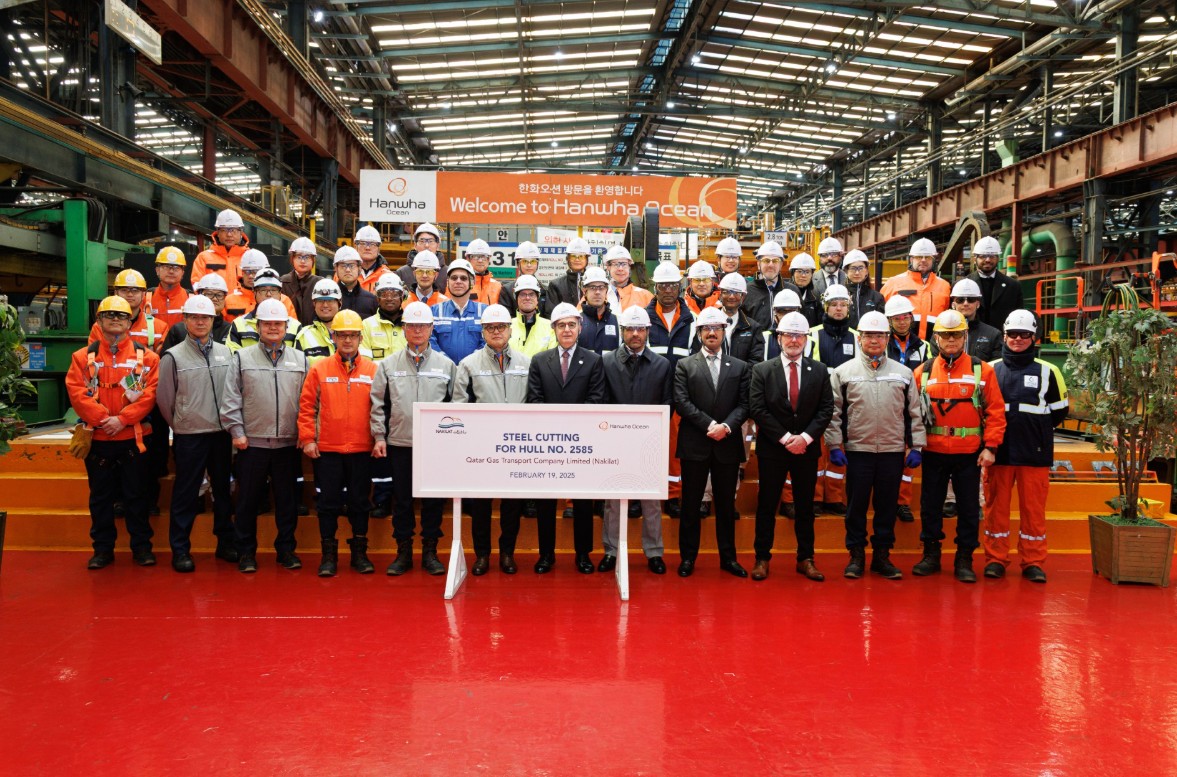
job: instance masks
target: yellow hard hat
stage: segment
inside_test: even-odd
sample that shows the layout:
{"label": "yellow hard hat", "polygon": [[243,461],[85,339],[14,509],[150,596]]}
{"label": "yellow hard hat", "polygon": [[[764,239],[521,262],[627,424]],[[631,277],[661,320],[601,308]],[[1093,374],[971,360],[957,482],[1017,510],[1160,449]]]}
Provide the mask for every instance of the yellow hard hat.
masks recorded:
{"label": "yellow hard hat", "polygon": [[946,310],[938,315],[934,327],[934,332],[964,332],[968,330],[968,322],[960,312],[955,310]]}
{"label": "yellow hard hat", "polygon": [[128,302],[121,297],[112,295],[103,299],[100,304],[97,311],[99,315],[106,312],[121,312],[127,314],[128,316],[132,315],[132,310]]}
{"label": "yellow hard hat", "polygon": [[138,288],[146,290],[147,286],[144,276],[136,270],[132,269],[125,269],[117,274],[114,284],[115,288],[124,287]]}
{"label": "yellow hard hat", "polygon": [[186,266],[186,258],[183,252],[178,248],[174,246],[166,246],[159,251],[154,262],[157,264],[173,265],[182,267]]}
{"label": "yellow hard hat", "polygon": [[338,332],[345,331],[356,332],[362,331],[362,320],[359,314],[352,310],[340,310],[334,317],[331,324],[331,332]]}

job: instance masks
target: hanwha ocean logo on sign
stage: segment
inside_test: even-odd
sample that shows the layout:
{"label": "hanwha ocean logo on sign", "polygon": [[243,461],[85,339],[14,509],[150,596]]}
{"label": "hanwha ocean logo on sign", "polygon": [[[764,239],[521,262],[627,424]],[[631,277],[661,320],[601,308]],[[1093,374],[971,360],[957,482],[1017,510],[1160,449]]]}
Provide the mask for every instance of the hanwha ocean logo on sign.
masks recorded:
{"label": "hanwha ocean logo on sign", "polygon": [[389,193],[396,197],[400,197],[405,195],[408,189],[408,182],[404,177],[399,176],[390,180],[386,187]]}
{"label": "hanwha ocean logo on sign", "polygon": [[431,171],[379,170],[360,170],[360,201],[359,218],[364,221],[387,222],[416,222],[436,220],[437,174]]}

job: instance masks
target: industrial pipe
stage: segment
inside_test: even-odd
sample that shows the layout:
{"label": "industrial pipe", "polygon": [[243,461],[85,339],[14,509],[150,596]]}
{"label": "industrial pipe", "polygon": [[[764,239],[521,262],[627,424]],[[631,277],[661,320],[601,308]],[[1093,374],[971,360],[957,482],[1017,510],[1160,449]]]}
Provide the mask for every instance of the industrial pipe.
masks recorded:
{"label": "industrial pipe", "polygon": [[[1036,246],[1051,245],[1055,254],[1055,273],[1072,269],[1077,261],[1079,249],[1071,229],[1062,223],[1053,222],[1036,226],[1029,230],[1023,240],[1022,253],[1023,260],[1030,256],[1031,250]],[[1056,280],[1055,308],[1061,308],[1070,304],[1078,307],[1081,303],[1076,297],[1076,287],[1074,278]],[[1059,314],[1052,318],[1051,331],[1056,332],[1061,340],[1067,333],[1067,319]],[[1073,302],[1067,303],[1068,294]]]}

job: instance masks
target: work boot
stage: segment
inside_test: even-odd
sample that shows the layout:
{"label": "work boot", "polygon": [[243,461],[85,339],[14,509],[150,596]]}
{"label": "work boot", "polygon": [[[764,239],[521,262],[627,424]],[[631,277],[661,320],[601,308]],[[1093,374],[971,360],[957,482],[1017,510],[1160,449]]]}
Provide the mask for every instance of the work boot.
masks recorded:
{"label": "work boot", "polygon": [[337,570],[338,540],[334,539],[321,539],[322,557],[321,562],[318,568],[318,577],[332,577],[336,575]]}
{"label": "work boot", "polygon": [[1022,577],[1029,581],[1036,583],[1045,583],[1047,579],[1044,570],[1040,567],[1036,565],[1031,565],[1022,570]]}
{"label": "work boot", "polygon": [[897,516],[899,521],[907,523],[910,523],[914,522],[914,516],[909,505],[899,505],[897,509]]}
{"label": "work boot", "polygon": [[667,515],[671,518],[678,518],[680,513],[680,498],[669,498],[664,505],[664,509]]}
{"label": "work boot", "polygon": [[412,548],[413,544],[411,539],[408,540],[397,540],[397,554],[395,559],[388,567],[386,571],[387,575],[394,576],[399,576],[413,568],[412,555]]}
{"label": "work boot", "polygon": [[363,536],[358,536],[348,540],[350,551],[350,567],[359,574],[369,574],[374,572],[374,566],[367,555],[368,539]]}
{"label": "work boot", "polygon": [[985,566],[983,571],[984,577],[991,579],[999,579],[1005,577],[1005,566],[998,562],[990,562]]}
{"label": "work boot", "polygon": [[846,514],[846,504],[842,502],[828,502],[824,504],[824,513],[840,517],[844,517]]}
{"label": "work boot", "polygon": [[957,580],[964,583],[976,583],[977,577],[972,567],[972,552],[958,549],[956,553],[954,564],[954,575]]}
{"label": "work boot", "polygon": [[891,562],[889,556],[889,549],[875,549],[872,558],[870,569],[871,573],[879,575],[887,579],[894,580],[902,579],[903,575],[900,569]]}
{"label": "work boot", "polygon": [[865,568],[865,551],[863,547],[849,548],[850,560],[844,570],[844,577],[850,579],[858,579],[863,576]]}
{"label": "work boot", "polygon": [[924,542],[924,554],[921,560],[915,564],[912,571],[913,575],[920,576],[926,576],[941,572],[941,542],[937,541]]}
{"label": "work boot", "polygon": [[422,544],[422,554],[421,559],[422,569],[432,576],[442,575],[446,573],[446,568],[440,561],[437,555],[437,551],[438,539],[423,539]]}

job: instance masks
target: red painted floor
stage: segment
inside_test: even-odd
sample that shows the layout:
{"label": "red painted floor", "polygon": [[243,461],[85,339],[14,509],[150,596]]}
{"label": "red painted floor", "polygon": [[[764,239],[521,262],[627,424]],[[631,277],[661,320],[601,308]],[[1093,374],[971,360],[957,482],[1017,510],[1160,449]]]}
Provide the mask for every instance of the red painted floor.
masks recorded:
{"label": "red painted floor", "polygon": [[[707,555],[693,579],[663,578],[634,566],[631,603],[619,603],[611,575],[579,576],[566,555],[547,578],[523,572],[472,579],[452,603],[442,601],[443,580],[415,571],[399,579],[345,572],[331,581],[315,577],[316,555],[303,553],[306,569],[288,573],[263,554],[256,577],[200,554],[195,575],[178,576],[166,565],[136,569],[123,551],[111,569],[87,573],[82,553],[8,552],[0,576],[0,772],[7,774],[86,774],[685,775],[712,773],[819,774],[1168,775],[1177,773],[1177,607],[1173,589],[1114,585],[1093,576],[1086,556],[1060,556],[1049,560],[1050,583],[1038,587],[1015,577],[965,587],[950,578],[844,581],[841,556],[818,557],[830,580],[818,585],[795,576],[782,556],[764,584],[731,578]],[[905,571],[916,558],[898,558]]]}

